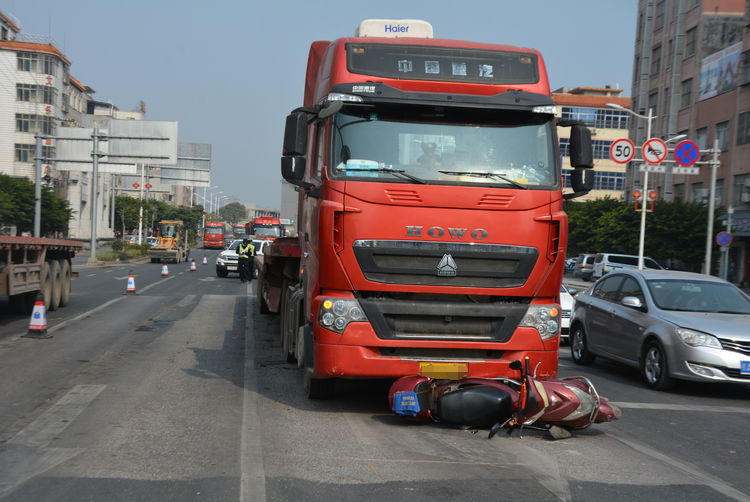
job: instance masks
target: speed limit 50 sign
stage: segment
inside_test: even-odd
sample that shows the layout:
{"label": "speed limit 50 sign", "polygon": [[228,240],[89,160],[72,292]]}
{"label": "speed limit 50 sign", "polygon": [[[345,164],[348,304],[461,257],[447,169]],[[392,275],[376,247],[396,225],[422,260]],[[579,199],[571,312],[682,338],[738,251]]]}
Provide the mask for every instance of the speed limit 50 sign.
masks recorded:
{"label": "speed limit 50 sign", "polygon": [[621,138],[615,141],[614,141],[610,148],[610,155],[611,159],[618,163],[623,164],[629,162],[635,156],[635,148],[633,142],[626,138]]}

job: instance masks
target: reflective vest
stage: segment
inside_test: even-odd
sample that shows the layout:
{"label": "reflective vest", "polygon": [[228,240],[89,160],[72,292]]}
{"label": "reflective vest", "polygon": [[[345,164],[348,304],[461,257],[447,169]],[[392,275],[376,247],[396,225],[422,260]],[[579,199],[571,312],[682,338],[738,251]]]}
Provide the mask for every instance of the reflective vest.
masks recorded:
{"label": "reflective vest", "polygon": [[238,253],[238,257],[241,258],[247,258],[251,256],[254,256],[255,252],[254,244],[250,243],[246,246],[241,245],[240,243],[239,248],[240,253]]}

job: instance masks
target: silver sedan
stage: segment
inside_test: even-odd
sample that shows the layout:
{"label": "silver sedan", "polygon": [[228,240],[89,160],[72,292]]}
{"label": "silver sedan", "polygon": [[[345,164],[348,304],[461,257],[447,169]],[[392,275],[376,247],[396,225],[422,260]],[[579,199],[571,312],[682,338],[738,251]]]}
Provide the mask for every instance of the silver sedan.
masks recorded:
{"label": "silver sedan", "polygon": [[580,365],[591,365],[597,356],[641,369],[646,383],[651,389],[668,390],[679,380],[750,383],[750,297],[729,282],[710,276],[684,272],[644,270],[608,274],[585,292],[578,295],[575,310],[571,320],[571,351],[574,362]]}

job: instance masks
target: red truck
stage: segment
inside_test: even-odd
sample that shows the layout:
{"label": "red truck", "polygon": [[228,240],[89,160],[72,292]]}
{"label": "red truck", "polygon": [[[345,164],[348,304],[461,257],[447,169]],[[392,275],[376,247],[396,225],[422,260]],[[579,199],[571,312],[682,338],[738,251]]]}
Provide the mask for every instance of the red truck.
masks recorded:
{"label": "red truck", "polygon": [[221,222],[206,222],[204,230],[203,245],[204,248],[214,248],[223,249],[225,241],[225,225]]}
{"label": "red truck", "polygon": [[53,311],[60,307],[66,307],[70,297],[72,277],[77,277],[78,273],[72,271],[71,261],[75,254],[83,250],[83,243],[76,241],[28,237],[0,236],[0,295],[6,295],[10,297],[11,308],[19,313],[31,314],[37,293],[41,290],[44,296],[46,310]]}
{"label": "red truck", "polygon": [[[411,374],[436,375],[453,372],[479,377],[518,376],[508,365],[527,356],[540,379],[557,376],[560,323],[559,297],[567,242],[567,220],[562,201],[587,193],[593,187],[591,132],[580,122],[557,120],[542,55],[534,49],[432,38],[428,22],[371,20],[362,23],[354,37],[312,43],[309,54],[303,105],[287,116],[281,167],[283,179],[299,187],[298,238],[280,238],[266,249],[257,287],[259,311],[281,313],[281,338],[285,357],[303,367],[303,385],[309,399],[331,397],[337,378],[395,378]],[[570,127],[571,193],[564,196],[557,126]]]}
{"label": "red truck", "polygon": [[249,222],[246,226],[246,233],[251,236],[264,237],[270,240],[274,240],[282,235],[282,228],[280,220],[281,219],[268,217],[258,217]]}

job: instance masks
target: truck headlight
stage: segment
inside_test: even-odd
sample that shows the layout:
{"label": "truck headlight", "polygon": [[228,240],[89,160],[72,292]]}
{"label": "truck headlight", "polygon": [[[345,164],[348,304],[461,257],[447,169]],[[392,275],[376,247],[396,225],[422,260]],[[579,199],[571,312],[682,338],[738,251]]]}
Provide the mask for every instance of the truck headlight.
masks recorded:
{"label": "truck headlight", "polygon": [[706,347],[722,349],[721,343],[714,336],[694,330],[682,328],[677,328],[676,331],[682,341],[688,345],[694,347]]}
{"label": "truck headlight", "polygon": [[539,333],[542,340],[550,339],[559,334],[560,318],[560,308],[556,305],[530,305],[519,326],[532,327],[536,328]]}
{"label": "truck headlight", "polygon": [[360,305],[356,299],[330,298],[323,298],[320,304],[318,316],[318,323],[325,328],[338,333],[342,333],[350,322],[364,322],[369,321],[362,310]]}

